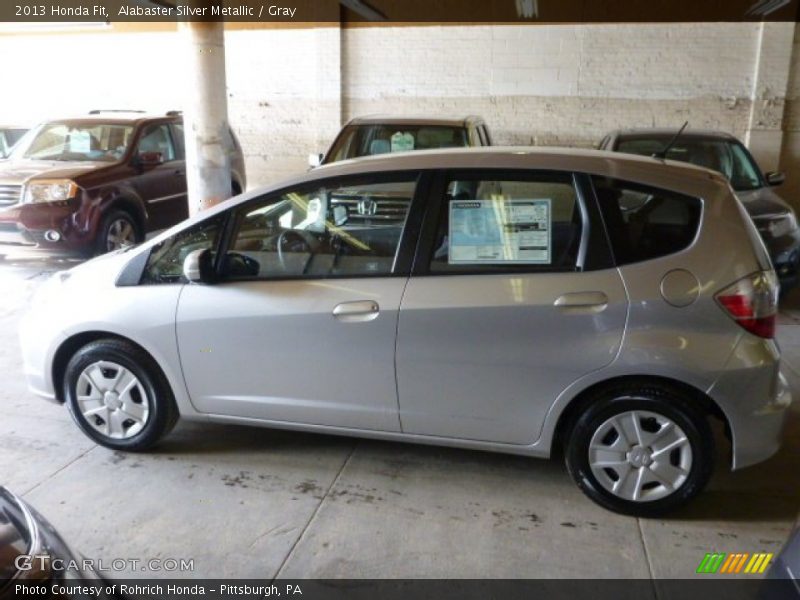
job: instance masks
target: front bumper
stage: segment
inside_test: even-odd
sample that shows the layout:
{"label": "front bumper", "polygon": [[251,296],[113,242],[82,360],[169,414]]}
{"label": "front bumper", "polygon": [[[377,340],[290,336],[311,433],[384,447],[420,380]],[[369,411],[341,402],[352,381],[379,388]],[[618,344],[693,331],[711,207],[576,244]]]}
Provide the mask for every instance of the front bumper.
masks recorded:
{"label": "front bumper", "polygon": [[39,306],[44,296],[58,297],[58,289],[45,289],[59,286],[64,272],[60,272],[51,276],[33,296],[31,307],[22,317],[18,330],[19,340],[22,353],[23,373],[30,391],[39,397],[55,403],[59,402],[52,378],[52,367],[56,348],[65,340],[58,324],[52,319],[58,314],[56,306]]}
{"label": "front bumper", "polygon": [[[92,246],[93,240],[79,215],[79,200],[39,204],[19,204],[0,210],[0,253],[18,250],[29,251],[36,251],[50,255],[76,256],[84,254]],[[48,234],[55,234],[58,239],[54,241],[48,238]]]}
{"label": "front bumper", "polygon": [[723,372],[708,392],[724,413],[731,431],[733,456],[731,465],[733,470],[753,465],[768,459],[780,449],[789,407],[792,401],[791,389],[780,370],[780,353],[776,343],[744,333]]}
{"label": "front bumper", "polygon": [[797,285],[800,280],[800,228],[778,237],[772,237],[767,234],[760,232],[767,248],[775,270],[779,278],[782,294],[786,292]]}

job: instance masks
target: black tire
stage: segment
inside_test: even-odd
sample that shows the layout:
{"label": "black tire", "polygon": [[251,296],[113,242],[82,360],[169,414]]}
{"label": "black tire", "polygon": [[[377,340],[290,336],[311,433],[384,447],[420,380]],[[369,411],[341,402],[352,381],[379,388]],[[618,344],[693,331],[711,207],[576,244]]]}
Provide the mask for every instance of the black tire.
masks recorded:
{"label": "black tire", "polygon": [[[103,339],[88,344],[80,349],[70,360],[66,368],[63,384],[64,395],[71,414],[76,423],[87,436],[99,444],[116,450],[131,451],[143,451],[152,447],[171,431],[178,419],[179,415],[172,391],[162,371],[151,357],[140,348],[127,341],[115,339]],[[122,366],[138,379],[149,411],[140,430],[128,438],[119,439],[105,435],[91,425],[81,411],[78,401],[78,388],[80,376],[86,368],[99,361],[110,362]]]}
{"label": "black tire", "polygon": [[[565,453],[565,460],[569,473],[580,489],[597,504],[617,513],[642,517],[654,517],[671,511],[685,504],[702,491],[709,481],[714,465],[714,446],[712,433],[707,417],[696,407],[697,402],[686,394],[669,386],[650,382],[637,384],[625,384],[601,390],[576,419],[567,438]],[[611,418],[629,411],[643,411],[654,413],[671,421],[684,431],[691,453],[691,463],[684,481],[673,491],[663,497],[650,500],[631,500],[620,497],[605,487],[594,474],[590,465],[590,443],[593,435]],[[613,475],[622,478],[616,470],[611,469],[609,480],[613,480]],[[661,460],[673,461],[673,455],[665,454]],[[648,455],[647,461],[659,462]],[[611,433],[612,441],[616,434]]]}
{"label": "black tire", "polygon": [[143,241],[143,234],[135,218],[128,212],[124,210],[113,210],[103,218],[97,234],[93,252],[95,257],[114,250],[109,245],[108,239],[112,229],[116,224],[121,222],[127,224],[132,232],[133,242],[138,244]]}

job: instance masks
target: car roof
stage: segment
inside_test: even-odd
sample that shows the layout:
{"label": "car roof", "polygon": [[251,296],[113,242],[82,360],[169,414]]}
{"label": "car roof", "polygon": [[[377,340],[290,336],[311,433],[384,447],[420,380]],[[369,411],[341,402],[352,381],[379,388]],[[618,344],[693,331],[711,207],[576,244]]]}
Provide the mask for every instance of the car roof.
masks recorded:
{"label": "car roof", "polygon": [[[670,139],[678,133],[679,128],[634,128],[630,129],[618,130],[612,132],[609,136],[619,139]],[[687,129],[682,132],[679,139],[685,138],[692,139],[738,141],[738,138],[727,132],[712,130],[698,130]]]}
{"label": "car roof", "polygon": [[159,114],[151,113],[115,111],[108,111],[69,117],[49,119],[44,123],[98,123],[128,125],[135,125],[146,122],[156,120],[179,120],[182,118],[180,114],[167,114],[163,113]]}
{"label": "car roof", "polygon": [[374,125],[378,124],[395,125],[445,126],[463,127],[468,124],[479,122],[483,122],[482,118],[476,115],[468,115],[460,117],[446,117],[427,115],[407,115],[403,116],[375,114],[377,115],[368,115],[352,118],[347,125]]}
{"label": "car roof", "polygon": [[315,169],[312,173],[319,174],[323,172],[336,176],[378,171],[439,169],[516,168],[547,169],[586,172],[612,176],[620,170],[645,170],[649,168],[659,172],[667,170],[691,177],[705,177],[716,172],[680,161],[656,159],[649,157],[589,149],[549,147],[481,147],[425,150],[399,153],[390,153],[335,162]]}

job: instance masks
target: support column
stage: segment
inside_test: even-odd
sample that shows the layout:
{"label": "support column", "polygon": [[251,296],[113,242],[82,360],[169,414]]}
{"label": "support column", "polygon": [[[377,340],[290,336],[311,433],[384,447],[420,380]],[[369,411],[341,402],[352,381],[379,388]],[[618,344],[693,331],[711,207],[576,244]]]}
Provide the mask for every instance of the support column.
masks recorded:
{"label": "support column", "polygon": [[758,44],[756,51],[751,98],[751,109],[745,141],[765,172],[777,169],[782,147],[784,110],[788,85],[795,23],[763,22],[759,26]]}
{"label": "support column", "polygon": [[225,59],[224,22],[183,22],[180,27],[186,51],[186,83],[184,105],[184,118],[189,207],[190,216],[208,208],[231,197],[231,176]]}

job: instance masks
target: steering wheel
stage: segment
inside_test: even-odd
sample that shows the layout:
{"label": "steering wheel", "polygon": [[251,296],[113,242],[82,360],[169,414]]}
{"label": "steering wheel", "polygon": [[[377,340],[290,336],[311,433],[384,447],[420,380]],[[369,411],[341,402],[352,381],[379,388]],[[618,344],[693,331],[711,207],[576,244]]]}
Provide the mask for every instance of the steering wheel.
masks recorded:
{"label": "steering wheel", "polygon": [[318,244],[316,238],[307,232],[300,230],[288,229],[281,232],[276,242],[278,258],[282,269],[287,271],[286,257],[285,255],[287,251],[294,253],[306,252],[310,255],[303,266],[302,273],[305,273],[307,267],[314,254],[314,251]]}

